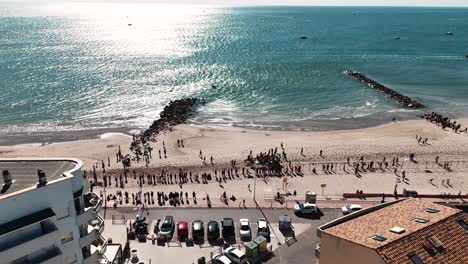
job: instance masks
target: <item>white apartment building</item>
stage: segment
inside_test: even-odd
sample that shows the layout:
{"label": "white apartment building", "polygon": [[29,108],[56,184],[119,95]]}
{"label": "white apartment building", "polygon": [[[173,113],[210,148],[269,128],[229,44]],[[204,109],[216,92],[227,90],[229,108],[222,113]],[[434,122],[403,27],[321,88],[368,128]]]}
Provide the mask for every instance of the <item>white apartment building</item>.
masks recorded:
{"label": "white apartment building", "polygon": [[103,220],[96,212],[101,202],[97,196],[85,195],[81,169],[83,164],[80,160],[72,159],[0,159],[0,170],[3,176],[0,181],[0,263],[7,264],[73,263],[99,263],[102,246],[105,242],[100,234],[103,227]]}

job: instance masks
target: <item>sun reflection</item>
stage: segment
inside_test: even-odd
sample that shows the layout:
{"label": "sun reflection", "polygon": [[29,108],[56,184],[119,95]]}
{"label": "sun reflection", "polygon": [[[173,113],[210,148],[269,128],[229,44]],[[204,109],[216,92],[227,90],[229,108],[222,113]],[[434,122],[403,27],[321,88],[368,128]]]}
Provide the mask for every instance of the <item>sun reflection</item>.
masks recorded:
{"label": "sun reflection", "polygon": [[177,57],[188,56],[197,50],[189,46],[192,37],[204,30],[203,25],[209,26],[209,17],[205,10],[210,6],[184,5],[138,4],[126,4],[104,3],[100,4],[82,3],[66,4],[64,11],[70,15],[76,15],[84,19],[79,23],[87,23],[84,28],[82,24],[77,28],[76,37],[95,41],[100,40],[102,45],[95,43],[104,53],[125,56],[148,54],[163,57]]}

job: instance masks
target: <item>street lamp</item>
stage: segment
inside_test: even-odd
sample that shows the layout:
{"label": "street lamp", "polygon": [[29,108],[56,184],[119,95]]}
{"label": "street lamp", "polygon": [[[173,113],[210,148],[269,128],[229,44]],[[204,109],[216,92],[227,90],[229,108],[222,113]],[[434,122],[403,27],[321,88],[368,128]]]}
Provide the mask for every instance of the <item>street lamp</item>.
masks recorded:
{"label": "street lamp", "polygon": [[[257,175],[255,172],[254,185],[254,201],[256,204],[256,185]],[[255,169],[256,168],[258,167],[256,166],[260,164],[258,160],[255,160],[254,165]]]}

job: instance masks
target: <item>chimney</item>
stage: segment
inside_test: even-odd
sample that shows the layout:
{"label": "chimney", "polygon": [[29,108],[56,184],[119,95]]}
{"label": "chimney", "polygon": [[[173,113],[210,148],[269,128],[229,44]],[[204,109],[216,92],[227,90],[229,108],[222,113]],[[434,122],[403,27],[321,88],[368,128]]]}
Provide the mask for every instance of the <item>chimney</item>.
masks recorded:
{"label": "chimney", "polygon": [[12,183],[12,178],[10,172],[7,170],[3,170],[2,175],[3,175],[4,183],[5,186],[10,186]]}
{"label": "chimney", "polygon": [[46,185],[47,183],[46,174],[41,170],[39,170],[37,171],[38,175],[38,187],[41,187]]}

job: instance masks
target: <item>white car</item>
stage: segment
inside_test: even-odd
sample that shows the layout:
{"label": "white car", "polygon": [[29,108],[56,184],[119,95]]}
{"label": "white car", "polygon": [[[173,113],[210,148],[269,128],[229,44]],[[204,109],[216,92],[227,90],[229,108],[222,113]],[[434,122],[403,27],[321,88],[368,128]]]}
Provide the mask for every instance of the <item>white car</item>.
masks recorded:
{"label": "white car", "polygon": [[225,256],[230,259],[233,263],[238,264],[243,264],[247,262],[246,257],[244,253],[238,249],[234,247],[231,246],[223,250]]}
{"label": "white car", "polygon": [[244,218],[245,219],[240,219],[240,234],[241,240],[250,240],[251,238],[251,230],[249,222],[249,220]]}
{"label": "white car", "polygon": [[343,206],[341,209],[343,214],[345,215],[358,211],[362,209],[362,206],[357,204],[349,204],[351,205]]}
{"label": "white car", "polygon": [[231,264],[232,262],[231,260],[224,255],[222,254],[218,254],[214,256],[213,256],[212,260],[212,264]]}
{"label": "white car", "polygon": [[299,203],[301,204],[295,204],[294,207],[294,212],[297,214],[317,214],[318,212],[318,210],[316,204],[308,203],[303,203],[305,204]]}
{"label": "white car", "polygon": [[261,236],[260,235],[266,238],[269,243],[270,239],[270,231],[267,220],[263,218],[259,218],[258,221],[258,225],[257,236]]}

